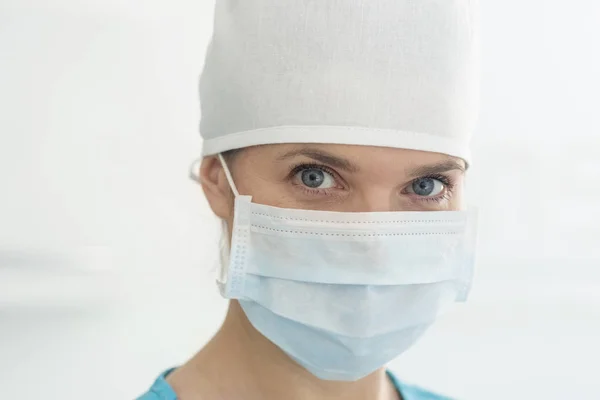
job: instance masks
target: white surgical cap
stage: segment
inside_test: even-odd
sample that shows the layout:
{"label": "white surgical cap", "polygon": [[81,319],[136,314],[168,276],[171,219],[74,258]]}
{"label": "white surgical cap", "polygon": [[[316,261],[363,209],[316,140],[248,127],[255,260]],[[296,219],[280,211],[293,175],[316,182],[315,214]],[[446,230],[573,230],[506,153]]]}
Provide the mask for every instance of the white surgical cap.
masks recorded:
{"label": "white surgical cap", "polygon": [[394,147],[443,153],[469,160],[469,139],[476,121],[479,88],[477,6],[476,0],[217,0],[213,36],[207,52],[204,69],[200,79],[201,117],[200,131],[204,139],[203,154],[208,155],[254,145],[278,143],[332,143]]}

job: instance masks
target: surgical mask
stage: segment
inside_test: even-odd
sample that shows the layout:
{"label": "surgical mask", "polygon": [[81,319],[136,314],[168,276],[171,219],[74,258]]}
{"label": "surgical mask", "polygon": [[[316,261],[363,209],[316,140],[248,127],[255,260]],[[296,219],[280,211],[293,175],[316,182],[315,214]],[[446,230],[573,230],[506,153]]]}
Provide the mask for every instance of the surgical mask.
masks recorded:
{"label": "surgical mask", "polygon": [[476,216],[474,211],[406,212],[331,212],[280,208],[253,203],[250,196],[239,195],[225,162],[220,155],[230,186],[235,194],[234,215],[231,245],[224,245],[221,274],[218,281],[221,293],[225,298],[238,300],[251,324],[263,335],[315,376],[327,380],[357,380],[380,368],[412,346],[434,322],[447,305],[467,298],[473,276]]}

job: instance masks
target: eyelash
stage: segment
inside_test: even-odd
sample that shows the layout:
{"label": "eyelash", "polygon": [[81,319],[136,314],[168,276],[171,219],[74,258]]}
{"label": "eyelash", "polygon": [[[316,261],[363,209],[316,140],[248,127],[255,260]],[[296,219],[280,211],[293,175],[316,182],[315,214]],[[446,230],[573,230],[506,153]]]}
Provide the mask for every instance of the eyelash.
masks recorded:
{"label": "eyelash", "polygon": [[[433,197],[423,197],[419,196],[419,201],[431,202],[435,202],[439,203],[450,198],[454,188],[454,184],[449,176],[439,174],[428,174],[415,179],[411,181],[411,184],[418,179],[434,179],[439,181],[447,188],[441,196]],[[342,180],[335,171],[325,165],[314,163],[301,163],[292,167],[288,175],[287,179],[292,180],[300,172],[307,169],[317,169],[332,175],[336,181]],[[304,192],[310,195],[327,195],[331,194],[331,189],[314,189],[306,187],[303,185],[297,185],[302,187]]]}

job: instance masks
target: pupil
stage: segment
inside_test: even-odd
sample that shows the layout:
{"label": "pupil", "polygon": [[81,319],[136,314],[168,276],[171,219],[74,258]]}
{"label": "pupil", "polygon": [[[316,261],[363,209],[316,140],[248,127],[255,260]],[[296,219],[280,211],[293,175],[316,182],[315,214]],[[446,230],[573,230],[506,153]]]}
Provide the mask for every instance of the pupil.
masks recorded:
{"label": "pupil", "polygon": [[435,181],[431,178],[423,178],[416,180],[413,184],[413,191],[418,195],[422,196],[426,196],[430,195],[433,191],[435,186]]}
{"label": "pupil", "polygon": [[313,188],[317,188],[323,183],[324,179],[324,175],[323,171],[316,169],[308,169],[303,172],[301,177],[303,183],[307,186]]}

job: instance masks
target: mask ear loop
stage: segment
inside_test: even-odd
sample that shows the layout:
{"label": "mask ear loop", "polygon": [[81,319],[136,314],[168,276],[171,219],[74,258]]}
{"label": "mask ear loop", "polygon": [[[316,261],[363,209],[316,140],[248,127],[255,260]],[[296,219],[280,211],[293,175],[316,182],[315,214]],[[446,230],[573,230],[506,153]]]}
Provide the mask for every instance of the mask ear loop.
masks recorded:
{"label": "mask ear loop", "polygon": [[[221,153],[217,155],[226,175],[226,178],[233,193],[237,197],[240,195],[234,182],[230,171]],[[200,182],[200,178],[197,173],[199,165],[203,158],[198,158],[191,164],[189,172],[189,178],[194,181],[198,183]]]}
{"label": "mask ear loop", "polygon": [[239,197],[239,193],[234,182],[230,171],[221,153],[220,154],[219,152],[218,157],[223,167],[226,177],[231,189],[236,197]]}
{"label": "mask ear loop", "polygon": [[[226,221],[221,219],[221,236],[219,242],[219,264],[217,268],[217,275],[216,279],[217,285],[222,295],[225,296],[226,288],[228,277],[228,271],[230,255],[229,228]],[[230,171],[222,155],[220,153],[217,155],[223,168],[230,187],[236,198],[240,195],[235,185]],[[200,182],[200,178],[197,172],[202,158],[195,160],[190,167],[189,176],[192,180],[198,183]]]}

